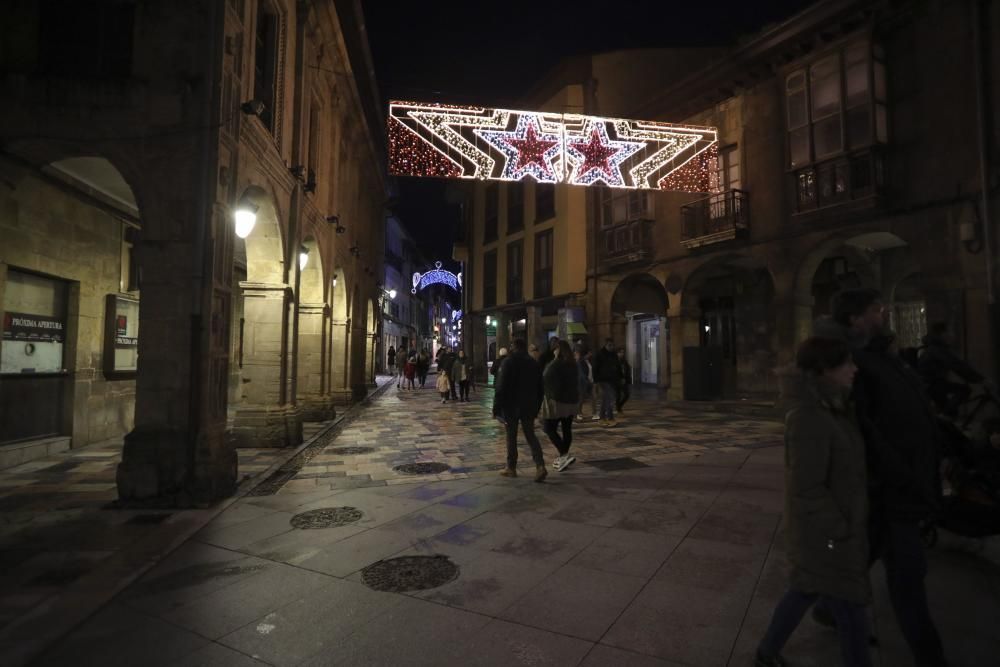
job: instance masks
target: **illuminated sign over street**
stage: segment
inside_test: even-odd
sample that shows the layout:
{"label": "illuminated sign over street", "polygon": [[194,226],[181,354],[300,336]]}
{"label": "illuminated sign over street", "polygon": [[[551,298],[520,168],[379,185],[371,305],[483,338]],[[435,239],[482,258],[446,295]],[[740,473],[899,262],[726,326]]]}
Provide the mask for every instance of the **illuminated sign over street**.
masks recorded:
{"label": "illuminated sign over street", "polygon": [[396,101],[390,103],[389,117],[390,171],[393,175],[511,181],[522,181],[530,177],[534,182],[702,193],[716,189],[717,135],[716,128],[589,116]]}
{"label": "illuminated sign over street", "polygon": [[412,277],[413,287],[410,292],[416,295],[417,291],[434,284],[443,284],[448,286],[457,291],[461,291],[462,279],[462,273],[456,274],[441,268],[442,262],[436,261],[434,269],[425,273],[415,272]]}

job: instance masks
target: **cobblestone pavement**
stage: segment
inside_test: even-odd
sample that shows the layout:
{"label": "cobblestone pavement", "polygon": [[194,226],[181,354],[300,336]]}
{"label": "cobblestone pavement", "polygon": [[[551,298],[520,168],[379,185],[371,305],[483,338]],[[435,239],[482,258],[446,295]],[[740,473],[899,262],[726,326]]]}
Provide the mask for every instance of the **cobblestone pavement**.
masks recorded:
{"label": "cobblestone pavement", "polygon": [[[421,462],[436,462],[448,465],[451,469],[434,477],[439,480],[486,477],[505,466],[504,427],[491,417],[492,387],[480,387],[469,402],[442,403],[439,394],[432,389],[433,375],[424,390],[406,391],[393,388],[375,400],[370,408],[346,425],[332,444],[302,467],[281,492],[297,492],[328,488],[379,486],[413,482],[413,476],[393,470],[398,465]],[[669,407],[655,394],[639,395],[627,404],[617,426],[609,429],[590,419],[590,405],[584,407],[588,419],[574,424],[572,452],[578,457],[578,467],[597,466],[612,468],[652,466],[710,451],[733,452],[781,444],[783,426],[778,421],[750,418],[736,414]],[[533,467],[527,446],[520,435],[519,468]],[[548,461],[557,456],[540,427],[536,430]]]}

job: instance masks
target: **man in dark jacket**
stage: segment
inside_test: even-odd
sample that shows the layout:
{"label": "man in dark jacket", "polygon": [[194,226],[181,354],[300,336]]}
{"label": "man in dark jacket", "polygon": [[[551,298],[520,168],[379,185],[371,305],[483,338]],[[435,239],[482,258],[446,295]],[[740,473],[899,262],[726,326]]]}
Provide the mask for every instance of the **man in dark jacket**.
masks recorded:
{"label": "man in dark jacket", "polygon": [[555,358],[559,343],[559,339],[557,336],[553,336],[548,342],[549,344],[547,349],[542,354],[539,360],[540,365],[543,373],[548,364]]}
{"label": "man in dark jacket", "polygon": [[[452,370],[457,356],[451,347],[446,347],[440,358],[438,372],[444,372],[452,380]],[[455,382],[450,382],[450,399],[455,402],[458,399]]]}
{"label": "man in dark jacket", "polygon": [[882,558],[891,601],[901,629],[919,666],[938,667],[946,664],[940,638],[929,611],[925,585],[927,563],[920,532],[920,522],[938,507],[940,484],[938,476],[937,428],[934,414],[919,377],[900,359],[892,355],[880,337],[883,330],[883,306],[878,292],[870,289],[850,289],[834,295],[832,321],[817,327],[816,335],[830,335],[839,328],[841,335],[854,349],[854,359],[858,369],[853,395],[866,445],[868,460],[872,560]]}
{"label": "man in dark jacket", "polygon": [[593,366],[594,381],[599,386],[601,406],[600,411],[601,424],[605,426],[614,426],[614,408],[621,371],[613,340],[608,337],[603,348],[597,352]]}
{"label": "man in dark jacket", "polygon": [[494,402],[494,414],[501,417],[506,424],[507,466],[500,474],[506,477],[516,477],[517,449],[517,434],[519,425],[528,443],[536,469],[535,482],[543,482],[547,473],[540,443],[534,431],[534,421],[539,411],[544,394],[542,373],[537,362],[528,355],[526,342],[522,339],[515,339],[513,343],[511,352],[503,362],[497,377]]}

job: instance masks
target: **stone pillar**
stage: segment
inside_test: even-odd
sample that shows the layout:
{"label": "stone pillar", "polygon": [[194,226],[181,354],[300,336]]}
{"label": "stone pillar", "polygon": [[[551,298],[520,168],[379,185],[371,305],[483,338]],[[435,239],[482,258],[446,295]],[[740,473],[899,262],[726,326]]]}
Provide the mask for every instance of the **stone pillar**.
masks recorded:
{"label": "stone pillar", "polygon": [[324,328],[327,310],[324,304],[301,304],[299,310],[298,379],[297,383],[298,405],[303,421],[322,421],[333,418],[332,400],[326,389],[324,367],[325,355],[323,342],[325,341]]}
{"label": "stone pillar", "polygon": [[497,323],[496,332],[497,350],[499,354],[500,348],[506,348],[510,350],[511,341],[510,328],[510,317],[505,313],[498,313],[496,316]]}
{"label": "stone pillar", "polygon": [[542,324],[542,308],[537,306],[528,306],[526,309],[526,342],[530,345],[533,341],[543,352],[547,347],[547,342],[545,339],[545,333]]}
{"label": "stone pillar", "polygon": [[687,346],[698,346],[700,342],[700,335],[698,329],[700,322],[700,309],[696,307],[681,307],[682,295],[678,294],[676,299],[672,299],[668,312],[667,323],[667,332],[670,337],[669,346],[670,360],[669,364],[670,380],[668,395],[669,400],[682,400],[684,392],[684,379],[683,348]]}
{"label": "stone pillar", "polygon": [[349,405],[352,399],[352,394],[350,380],[350,344],[351,340],[350,331],[351,324],[350,319],[343,320],[331,319],[331,393],[334,404],[344,406]]}
{"label": "stone pillar", "polygon": [[245,282],[241,284],[244,295],[244,311],[245,315],[242,400],[236,411],[232,435],[237,447],[282,447],[298,445],[302,440],[301,418],[297,407],[291,403],[287,374],[287,360],[289,353],[289,307],[293,298],[292,292],[286,285]]}

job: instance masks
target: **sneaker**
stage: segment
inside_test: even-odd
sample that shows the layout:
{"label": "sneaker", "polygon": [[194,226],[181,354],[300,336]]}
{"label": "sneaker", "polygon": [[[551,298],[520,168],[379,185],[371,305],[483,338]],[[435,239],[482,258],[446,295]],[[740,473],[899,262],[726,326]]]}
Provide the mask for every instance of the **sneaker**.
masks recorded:
{"label": "sneaker", "polygon": [[788,667],[789,664],[780,655],[768,656],[764,655],[759,650],[755,653],[754,664],[753,662],[754,667]]}
{"label": "sneaker", "polygon": [[560,465],[564,458],[562,455],[556,457],[552,463],[552,467],[557,470],[561,469],[559,468]]}
{"label": "sneaker", "polygon": [[536,473],[534,481],[540,483],[544,481],[548,475],[547,470],[544,463],[536,466]]}
{"label": "sneaker", "polygon": [[610,419],[605,421],[605,426],[611,428],[609,427],[613,427],[617,426],[617,421],[613,419]]}
{"label": "sneaker", "polygon": [[501,470],[499,474],[501,477],[516,478],[517,477],[517,473],[516,469],[512,468],[506,468]]}
{"label": "sneaker", "polygon": [[444,404],[448,401],[446,399],[442,399],[441,402],[443,404]]}
{"label": "sneaker", "polygon": [[559,457],[559,465],[555,466],[557,471],[561,472],[566,469],[576,461],[576,459],[574,456],[567,454],[567,455]]}
{"label": "sneaker", "polygon": [[591,419],[592,421],[596,421],[600,420],[600,416],[595,414],[596,415],[592,415]]}
{"label": "sneaker", "polygon": [[576,417],[576,419],[579,423],[580,422],[584,421],[584,417],[582,414],[578,414]]}

